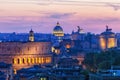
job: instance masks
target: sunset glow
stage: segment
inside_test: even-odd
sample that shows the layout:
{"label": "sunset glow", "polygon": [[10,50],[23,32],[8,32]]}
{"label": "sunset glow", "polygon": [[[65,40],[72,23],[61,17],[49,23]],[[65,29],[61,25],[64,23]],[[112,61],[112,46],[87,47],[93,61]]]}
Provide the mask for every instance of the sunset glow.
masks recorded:
{"label": "sunset glow", "polygon": [[100,33],[104,31],[105,27],[105,25],[107,25],[111,28],[112,28],[114,32],[120,32],[119,27],[120,29],[120,1],[118,0],[102,0],[98,1],[94,0],[1,0],[0,3],[0,32],[19,32],[17,33],[24,32],[28,32],[31,28],[35,31],[33,32],[48,33],[52,33],[53,28],[56,26],[56,22],[59,21],[65,33],[70,33],[73,31],[71,30],[76,30],[76,26],[79,26],[84,29],[85,33],[86,32]]}

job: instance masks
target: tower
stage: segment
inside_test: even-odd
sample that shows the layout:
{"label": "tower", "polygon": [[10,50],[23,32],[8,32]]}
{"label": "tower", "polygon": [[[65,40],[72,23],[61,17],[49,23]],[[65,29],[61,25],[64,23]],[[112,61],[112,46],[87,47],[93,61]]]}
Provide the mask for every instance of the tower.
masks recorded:
{"label": "tower", "polygon": [[34,31],[31,29],[29,32],[29,40],[30,42],[34,42]]}

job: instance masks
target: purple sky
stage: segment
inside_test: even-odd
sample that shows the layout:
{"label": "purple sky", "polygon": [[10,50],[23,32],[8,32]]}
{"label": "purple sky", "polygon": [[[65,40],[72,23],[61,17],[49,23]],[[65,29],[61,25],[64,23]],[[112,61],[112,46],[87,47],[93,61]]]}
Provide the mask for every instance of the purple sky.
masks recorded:
{"label": "purple sky", "polygon": [[120,1],[116,0],[102,0],[98,1],[94,0],[2,0],[4,1],[0,1],[0,32],[17,32],[19,33],[24,32],[28,32],[31,28],[35,31],[33,32],[48,33],[52,33],[53,28],[56,26],[58,20],[65,33],[71,33],[73,29],[75,31],[77,30],[77,26],[79,26],[84,29],[84,32],[100,33],[104,31],[105,30],[105,26],[107,25],[111,28],[112,28],[114,32],[120,32]]}

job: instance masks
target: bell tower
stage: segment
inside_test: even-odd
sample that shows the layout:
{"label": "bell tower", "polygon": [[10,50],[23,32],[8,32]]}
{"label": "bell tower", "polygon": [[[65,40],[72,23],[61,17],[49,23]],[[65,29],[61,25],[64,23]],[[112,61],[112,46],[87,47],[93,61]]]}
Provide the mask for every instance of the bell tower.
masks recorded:
{"label": "bell tower", "polygon": [[29,32],[29,40],[30,42],[34,42],[34,31],[31,29]]}

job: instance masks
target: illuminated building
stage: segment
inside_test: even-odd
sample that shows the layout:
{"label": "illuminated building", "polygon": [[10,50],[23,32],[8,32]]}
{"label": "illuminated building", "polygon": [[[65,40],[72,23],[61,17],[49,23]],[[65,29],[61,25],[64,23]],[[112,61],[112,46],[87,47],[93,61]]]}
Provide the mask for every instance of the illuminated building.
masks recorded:
{"label": "illuminated building", "polygon": [[110,48],[117,47],[117,42],[116,38],[115,33],[112,32],[112,29],[109,29],[107,25],[106,27],[106,31],[100,34],[99,40],[100,42],[100,48],[103,50],[109,49]]}
{"label": "illuminated building", "polygon": [[2,42],[4,43],[0,43],[0,62],[4,62],[8,63],[13,64],[14,69],[18,69],[27,67],[37,64],[47,64],[51,63],[52,59],[51,57],[53,57],[48,53],[50,53],[51,45],[51,43],[49,42],[25,42],[27,43],[19,42]]}
{"label": "illuminated building", "polygon": [[63,40],[64,33],[62,28],[59,23],[58,21],[57,24],[54,28],[53,31],[54,38],[55,38],[53,42],[54,42],[52,48],[52,50],[51,50],[53,53],[60,54],[60,44]]}
{"label": "illuminated building", "polygon": [[57,41],[60,42],[62,41],[62,37],[64,36],[64,33],[62,28],[59,23],[58,21],[57,24],[53,30],[53,35],[57,37]]}
{"label": "illuminated building", "polygon": [[32,30],[31,29],[29,37],[29,41],[25,42],[19,42],[21,41],[15,42],[17,41],[9,42],[1,42],[0,45],[0,62],[4,62],[7,63],[12,64],[15,72],[17,71],[15,70],[18,70],[22,68],[27,68],[34,65],[43,64],[51,64],[52,60],[52,55],[48,54],[51,52],[51,42],[49,41],[42,41],[36,42],[34,39],[34,34]]}

